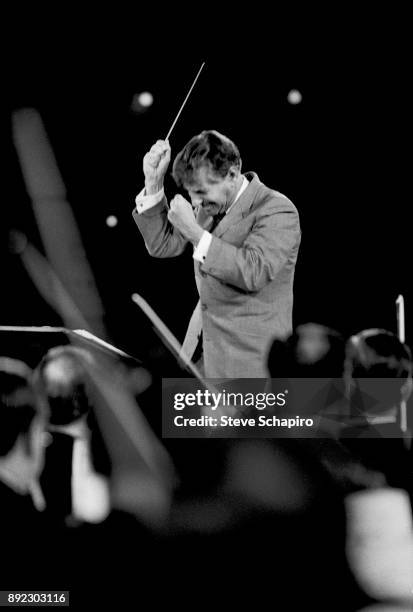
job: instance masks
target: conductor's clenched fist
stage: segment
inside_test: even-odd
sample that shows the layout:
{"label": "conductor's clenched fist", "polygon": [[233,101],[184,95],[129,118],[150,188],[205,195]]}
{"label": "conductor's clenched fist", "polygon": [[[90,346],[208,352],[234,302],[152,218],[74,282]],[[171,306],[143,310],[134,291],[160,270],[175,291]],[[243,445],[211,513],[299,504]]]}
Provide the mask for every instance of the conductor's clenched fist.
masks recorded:
{"label": "conductor's clenched fist", "polygon": [[187,200],[180,195],[176,195],[170,203],[170,209],[168,213],[168,219],[172,225],[178,229],[186,238],[195,244],[198,243],[203,233],[203,231],[196,221],[192,206]]}
{"label": "conductor's clenched fist", "polygon": [[162,189],[164,177],[166,173],[171,157],[171,149],[168,141],[158,140],[151,148],[149,152],[143,157],[143,169],[145,177],[145,187],[147,195],[156,193]]}

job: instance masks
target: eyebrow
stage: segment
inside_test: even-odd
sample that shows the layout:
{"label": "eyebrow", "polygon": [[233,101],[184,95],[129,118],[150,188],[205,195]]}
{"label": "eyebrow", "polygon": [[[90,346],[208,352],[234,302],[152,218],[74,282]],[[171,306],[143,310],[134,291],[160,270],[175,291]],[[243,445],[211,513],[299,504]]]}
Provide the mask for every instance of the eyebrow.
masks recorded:
{"label": "eyebrow", "polygon": [[[221,181],[212,179],[213,180],[208,179],[207,182],[207,187],[219,184],[219,182]],[[202,192],[206,191],[206,189],[193,187],[192,190],[195,191],[199,192],[202,191]]]}

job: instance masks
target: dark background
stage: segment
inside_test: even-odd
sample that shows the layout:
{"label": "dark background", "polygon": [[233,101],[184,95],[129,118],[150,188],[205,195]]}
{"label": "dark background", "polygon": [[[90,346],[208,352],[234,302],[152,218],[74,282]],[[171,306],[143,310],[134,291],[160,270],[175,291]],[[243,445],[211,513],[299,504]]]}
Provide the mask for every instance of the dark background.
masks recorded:
{"label": "dark background", "polygon": [[[202,61],[208,62],[170,139],[174,155],[201,129],[217,129],[235,141],[240,148],[244,170],[254,170],[265,184],[286,194],[299,209],[303,240],[296,269],[294,324],[315,321],[334,327],[345,335],[376,325],[396,332],[395,300],[400,293],[405,296],[407,342],[412,343],[409,313],[413,298],[410,279],[410,210],[409,160],[411,92],[409,88],[408,41],[403,32],[403,16],[393,22],[384,15],[380,25],[350,19],[349,26],[331,15],[329,24],[315,29],[302,23],[265,23],[265,15],[252,24],[245,13],[242,30],[222,26],[219,18],[201,34],[198,28],[189,27],[178,36],[172,25],[150,37],[143,21],[121,26],[116,22],[103,30],[95,24],[69,25],[26,31],[13,27],[3,76],[5,109],[3,116],[4,149],[1,260],[4,284],[0,304],[0,325],[59,325],[62,321],[41,298],[23,268],[19,257],[10,251],[9,231],[22,230],[34,244],[41,246],[12,141],[10,116],[14,109],[34,106],[43,118],[104,304],[110,340],[142,359],[161,349],[147,321],[129,298],[134,291],[141,293],[182,341],[196,298],[190,251],[178,258],[160,261],[149,257],[131,215],[135,195],[144,186],[140,159],[157,138],[164,138]],[[153,93],[154,104],[142,114],[131,111],[132,96],[144,90]],[[298,89],[303,97],[301,104],[291,106],[286,99],[290,89]],[[118,226],[109,229],[105,219],[111,214],[118,216]],[[173,194],[173,183],[168,179],[168,193]]]}

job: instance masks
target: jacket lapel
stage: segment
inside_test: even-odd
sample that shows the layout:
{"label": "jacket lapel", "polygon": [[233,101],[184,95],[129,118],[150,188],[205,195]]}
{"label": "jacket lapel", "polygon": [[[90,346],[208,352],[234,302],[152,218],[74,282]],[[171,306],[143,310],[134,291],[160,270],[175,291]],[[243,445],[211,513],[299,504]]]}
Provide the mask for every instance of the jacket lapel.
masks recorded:
{"label": "jacket lapel", "polygon": [[229,212],[218,225],[212,234],[219,238],[226,232],[226,230],[238,223],[243,218],[247,216],[260,188],[260,182],[256,174],[248,172],[249,173],[245,173],[250,182],[248,186],[234,205]]}
{"label": "jacket lapel", "polygon": [[[225,215],[221,221],[212,232],[213,235],[217,237],[221,237],[229,227],[234,225],[244,217],[247,216],[260,188],[261,184],[257,175],[252,172],[244,173],[250,181],[248,186],[227,215]],[[198,211],[196,219],[199,225],[204,229],[209,231],[213,223],[213,217],[205,214],[205,213],[201,206]]]}

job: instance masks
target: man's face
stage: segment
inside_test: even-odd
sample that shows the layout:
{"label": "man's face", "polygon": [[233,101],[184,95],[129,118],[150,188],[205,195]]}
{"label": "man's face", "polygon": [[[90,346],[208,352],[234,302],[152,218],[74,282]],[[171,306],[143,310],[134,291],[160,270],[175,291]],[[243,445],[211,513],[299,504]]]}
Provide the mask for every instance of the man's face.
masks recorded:
{"label": "man's face", "polygon": [[213,173],[208,167],[200,167],[194,175],[193,181],[189,184],[184,184],[184,188],[188,193],[191,199],[192,205],[195,207],[201,206],[207,215],[214,216],[225,211],[231,203],[234,198],[236,189],[237,175],[230,170],[225,179]]}

